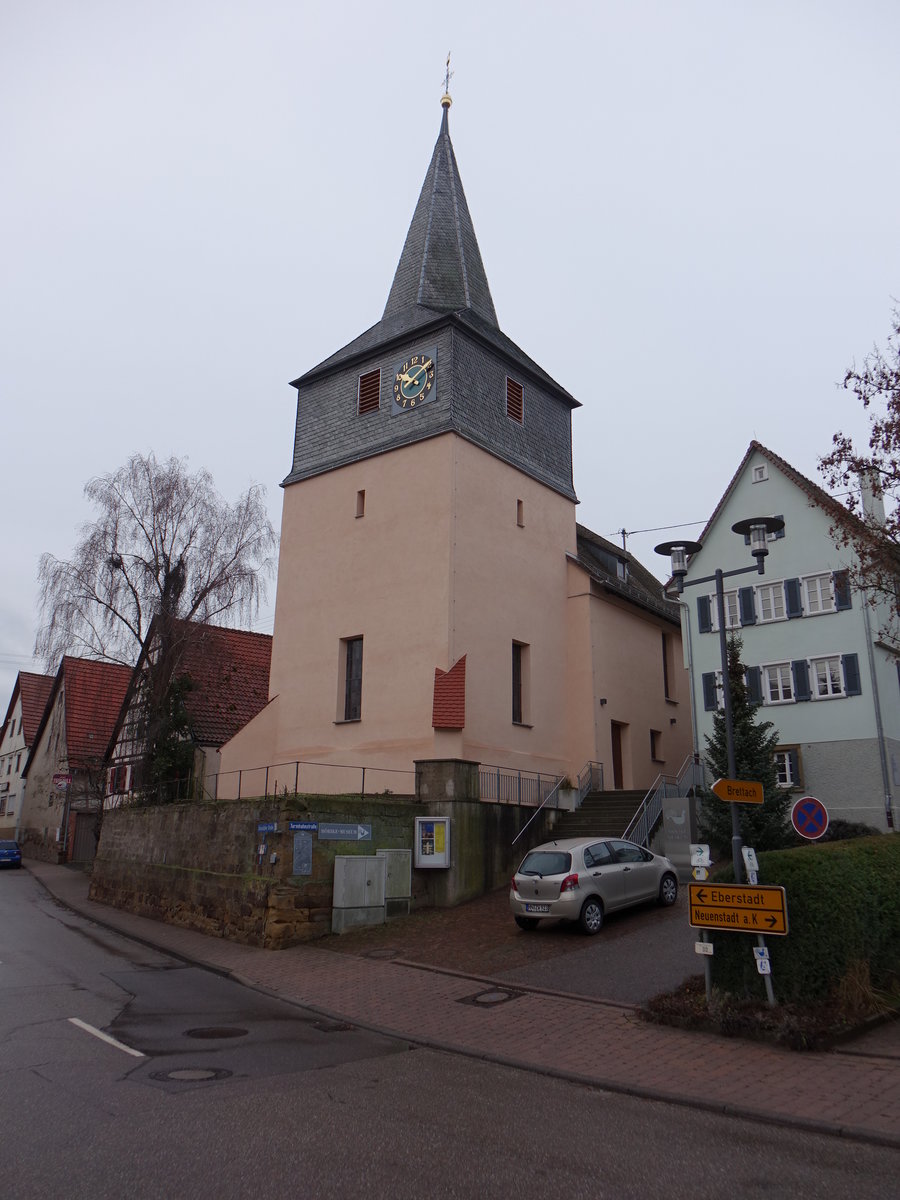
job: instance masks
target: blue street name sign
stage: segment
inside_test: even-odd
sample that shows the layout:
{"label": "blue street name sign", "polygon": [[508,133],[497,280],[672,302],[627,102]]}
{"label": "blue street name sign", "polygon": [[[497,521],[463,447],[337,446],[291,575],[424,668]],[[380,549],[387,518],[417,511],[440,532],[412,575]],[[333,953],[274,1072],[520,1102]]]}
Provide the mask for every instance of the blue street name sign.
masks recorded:
{"label": "blue street name sign", "polygon": [[289,821],[289,831],[317,832],[318,827],[318,822],[312,821]]}
{"label": "blue street name sign", "polygon": [[257,826],[257,831],[263,833],[276,831],[277,827],[276,823],[272,822],[260,822]]}
{"label": "blue street name sign", "polygon": [[344,823],[320,823],[318,825],[318,836],[320,840],[364,841],[372,839],[372,826],[368,825]]}

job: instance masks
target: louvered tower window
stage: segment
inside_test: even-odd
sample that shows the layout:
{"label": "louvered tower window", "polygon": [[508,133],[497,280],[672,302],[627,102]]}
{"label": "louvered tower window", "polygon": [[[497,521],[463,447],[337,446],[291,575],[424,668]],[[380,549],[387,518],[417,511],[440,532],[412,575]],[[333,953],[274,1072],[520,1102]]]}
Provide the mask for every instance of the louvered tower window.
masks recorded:
{"label": "louvered tower window", "polygon": [[362,415],[379,410],[380,388],[380,368],[359,377],[358,400],[358,414]]}
{"label": "louvered tower window", "polygon": [[519,423],[523,423],[524,395],[523,385],[508,377],[506,381],[507,399],[507,414],[509,418]]}

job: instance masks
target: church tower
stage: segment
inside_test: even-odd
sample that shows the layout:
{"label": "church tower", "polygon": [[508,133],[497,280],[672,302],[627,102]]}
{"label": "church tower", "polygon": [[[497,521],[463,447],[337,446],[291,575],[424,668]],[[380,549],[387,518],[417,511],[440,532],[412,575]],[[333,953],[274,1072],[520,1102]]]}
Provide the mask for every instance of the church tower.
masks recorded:
{"label": "church tower", "polygon": [[[315,786],[340,791],[336,764],[358,764],[385,774],[366,777],[368,789],[411,793],[413,763],[425,759],[461,759],[562,775],[580,769],[568,714],[567,678],[573,653],[567,628],[568,569],[577,552],[570,416],[578,402],[500,330],[450,137],[449,96],[445,95],[440,130],[380,322],[294,381],[298,398],[292,465],[286,476],[269,704],[223,751],[222,770],[298,761],[330,764]],[[358,769],[345,786],[358,788]]]}

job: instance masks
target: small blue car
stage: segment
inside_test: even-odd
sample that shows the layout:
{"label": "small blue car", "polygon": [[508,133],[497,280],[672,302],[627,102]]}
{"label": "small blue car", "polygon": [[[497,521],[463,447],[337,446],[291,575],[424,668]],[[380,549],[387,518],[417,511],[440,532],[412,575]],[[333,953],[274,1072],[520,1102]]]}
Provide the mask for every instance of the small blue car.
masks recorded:
{"label": "small blue car", "polygon": [[0,866],[21,867],[22,859],[21,851],[16,841],[12,840],[0,840]]}

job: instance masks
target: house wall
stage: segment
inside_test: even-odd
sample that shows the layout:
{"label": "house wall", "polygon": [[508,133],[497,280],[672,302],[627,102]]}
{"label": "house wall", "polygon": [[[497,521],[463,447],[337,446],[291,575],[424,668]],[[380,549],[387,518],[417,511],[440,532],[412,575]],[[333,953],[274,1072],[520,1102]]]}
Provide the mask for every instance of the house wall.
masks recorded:
{"label": "house wall", "polygon": [[[66,808],[66,793],[53,786],[53,774],[68,771],[68,764],[65,727],[65,685],[57,689],[51,712],[33,752],[27,780],[27,787],[20,822],[20,839],[24,856],[58,862],[63,839],[62,829]],[[77,783],[73,776],[70,801],[76,790]]]}
{"label": "house wall", "polygon": [[0,744],[0,838],[16,838],[21,817],[25,788],[20,772],[28,756],[22,725],[22,703],[20,695],[15,703]]}
{"label": "house wall", "polygon": [[[758,719],[773,721],[781,746],[800,748],[803,792],[818,796],[833,815],[887,829],[884,788],[876,726],[875,690],[877,685],[888,753],[900,761],[896,748],[900,737],[900,701],[895,657],[882,647],[872,644],[860,595],[854,593],[850,609],[742,626],[738,631],[743,639],[743,660],[748,667],[826,656],[857,654],[862,694],[764,705]],[[690,622],[699,742],[701,753],[712,730],[713,713],[704,709],[702,674],[721,669],[718,632],[699,633],[697,596],[714,593],[714,583],[690,587],[690,580],[713,574],[717,566],[726,571],[753,565],[748,546],[730,528],[736,521],[755,515],[782,515],[785,520],[785,537],[770,541],[764,577],[753,572],[725,581],[725,589],[768,586],[787,580],[842,570],[852,563],[850,550],[837,547],[829,534],[829,516],[809,503],[804,492],[758,451],[751,456],[686,575],[684,619]],[[769,479],[753,484],[753,469],[765,465]]]}
{"label": "house wall", "polygon": [[[364,762],[392,792],[412,791],[413,761],[433,757],[461,757],[543,771],[569,770],[566,712],[567,609],[566,552],[575,550],[574,503],[455,435],[447,434],[334,470],[286,488],[268,707],[222,749],[222,787],[232,771],[301,759],[331,764],[335,790],[359,788],[358,771],[341,783],[335,764]],[[435,732],[432,727],[434,668],[447,669],[467,654],[466,727],[461,735]],[[362,720],[344,724],[340,691],[342,639],[363,635]],[[513,726],[511,708],[513,639],[530,644],[531,729]],[[245,780],[242,794],[260,793],[264,776]],[[294,767],[275,775],[277,785],[293,788]],[[356,517],[358,492],[365,491],[365,516]],[[517,526],[517,500],[524,501],[525,526]]]}
{"label": "house wall", "polygon": [[[606,788],[613,787],[612,762],[612,723],[622,726],[623,774],[623,788],[649,788],[660,774],[675,776],[693,750],[687,673],[682,664],[681,636],[678,627],[606,595],[595,593],[590,596],[590,659],[593,669],[596,758],[604,763]],[[668,641],[668,698],[663,667],[663,633]],[[651,730],[656,734],[651,747]]]}

